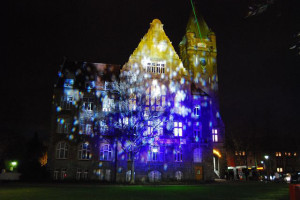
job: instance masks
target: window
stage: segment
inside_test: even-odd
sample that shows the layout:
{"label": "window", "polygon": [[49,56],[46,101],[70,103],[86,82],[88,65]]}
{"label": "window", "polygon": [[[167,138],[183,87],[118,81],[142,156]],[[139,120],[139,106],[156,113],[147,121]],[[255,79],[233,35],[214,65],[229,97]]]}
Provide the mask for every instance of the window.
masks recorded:
{"label": "window", "polygon": [[277,152],[275,153],[276,157],[281,157],[281,152]]}
{"label": "window", "polygon": [[183,128],[182,130],[183,127],[182,122],[174,122],[174,136],[176,137],[180,136],[178,137],[182,137],[183,133]]}
{"label": "window", "polygon": [[93,133],[92,126],[91,124],[86,124],[85,129],[85,134],[87,135],[91,135]]}
{"label": "window", "polygon": [[103,120],[101,120],[100,123],[100,133],[104,134],[107,133],[108,129],[108,127],[105,121]]}
{"label": "window", "polygon": [[150,183],[151,182],[159,182],[161,179],[161,173],[158,171],[151,171],[148,175]]}
{"label": "window", "polygon": [[91,150],[90,146],[88,142],[84,142],[86,143],[82,143],[79,145],[78,154],[78,159],[81,160],[87,160],[91,159]]}
{"label": "window", "polygon": [[66,120],[62,118],[58,118],[57,121],[57,133],[70,133],[71,125],[71,124],[66,122]]}
{"label": "window", "polygon": [[64,86],[66,88],[73,88],[74,83],[74,79],[65,79]]}
{"label": "window", "polygon": [[112,159],[112,152],[111,145],[109,144],[102,144],[100,148],[100,160],[109,161]]}
{"label": "window", "polygon": [[109,98],[106,96],[103,100],[102,106],[102,110],[105,112],[109,112],[113,110],[114,106],[114,100]]}
{"label": "window", "polygon": [[55,169],[53,174],[53,178],[54,180],[58,180],[59,176],[59,170],[57,169]]}
{"label": "window", "polygon": [[60,104],[61,108],[66,110],[70,110],[73,103],[73,99],[74,100],[72,96],[63,96],[62,98],[61,96],[61,100]]}
{"label": "window", "polygon": [[297,156],[297,154],[298,153],[294,152],[294,156]]}
{"label": "window", "polygon": [[163,63],[147,63],[147,67],[146,71],[149,72],[154,73],[161,74],[165,73],[165,64]]}
{"label": "window", "polygon": [[67,169],[61,169],[61,180],[64,180],[67,176]]}
{"label": "window", "polygon": [[57,144],[56,151],[56,158],[59,159],[66,159],[68,156],[68,144],[65,142],[60,142]]}
{"label": "window", "polygon": [[83,173],[82,179],[85,180],[89,179],[88,178],[88,174],[89,172],[86,168]]}
{"label": "window", "polygon": [[195,148],[193,154],[194,152],[193,156],[194,160],[195,163],[199,163],[202,162],[202,152],[200,148],[196,148],[196,150]]}
{"label": "window", "polygon": [[82,179],[82,169],[79,169],[78,167],[76,174],[76,180],[78,180]]}
{"label": "window", "polygon": [[277,168],[277,172],[283,172],[283,168]]}
{"label": "window", "polygon": [[166,105],[166,88],[164,85],[160,86],[158,85],[156,80],[154,80],[152,85],[150,86],[152,87],[147,88],[146,93],[145,106],[146,104],[146,110],[158,111],[162,111],[163,109]]}
{"label": "window", "polygon": [[212,138],[213,142],[218,142],[218,130],[216,129],[212,129]]}
{"label": "window", "polygon": [[151,135],[155,134],[156,135],[163,135],[163,122],[159,121],[155,122],[155,123],[152,121],[148,121],[147,124],[147,135]]}
{"label": "window", "polygon": [[[131,170],[130,170],[126,172],[126,182],[130,182],[131,180]],[[135,171],[134,173],[134,180],[135,178]]]}
{"label": "window", "polygon": [[195,106],[194,109],[194,116],[200,116],[200,106]]}
{"label": "window", "polygon": [[94,101],[94,99],[92,98],[83,98],[83,109],[87,111],[93,111]]}
{"label": "window", "polygon": [[197,142],[202,140],[202,124],[199,122],[194,122],[193,127],[193,132],[195,141]]}
{"label": "window", "polygon": [[181,181],[183,177],[183,173],[180,171],[176,171],[175,173],[175,177],[177,181]]}
{"label": "window", "polygon": [[85,86],[88,91],[95,88],[95,81],[86,81],[85,84]]}
{"label": "window", "polygon": [[133,92],[131,95],[130,93],[129,106],[129,110],[131,111],[135,111],[136,109],[136,96]]}
{"label": "window", "polygon": [[147,131],[147,135],[151,135],[153,132],[153,122],[152,121],[148,121]]}
{"label": "window", "polygon": [[182,150],[179,148],[178,148],[174,150],[174,158],[175,162],[182,162]]}
{"label": "window", "polygon": [[152,161],[157,162],[159,159],[159,152],[160,154],[159,147],[157,146],[151,146],[149,151],[148,152],[148,161]]}

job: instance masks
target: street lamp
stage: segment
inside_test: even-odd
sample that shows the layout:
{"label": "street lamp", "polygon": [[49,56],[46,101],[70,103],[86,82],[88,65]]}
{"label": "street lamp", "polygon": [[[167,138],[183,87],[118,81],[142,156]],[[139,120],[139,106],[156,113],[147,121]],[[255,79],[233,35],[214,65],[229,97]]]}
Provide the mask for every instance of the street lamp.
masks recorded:
{"label": "street lamp", "polygon": [[266,155],[263,157],[267,160],[270,158],[268,157],[270,156]]}

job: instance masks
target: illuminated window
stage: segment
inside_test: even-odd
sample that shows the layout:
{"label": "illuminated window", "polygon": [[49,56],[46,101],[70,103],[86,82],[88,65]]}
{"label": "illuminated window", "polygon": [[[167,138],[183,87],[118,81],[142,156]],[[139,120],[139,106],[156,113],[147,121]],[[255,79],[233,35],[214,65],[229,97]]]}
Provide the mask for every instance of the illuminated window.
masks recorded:
{"label": "illuminated window", "polygon": [[174,158],[175,162],[182,162],[182,150],[179,148],[178,148],[174,150]]}
{"label": "illuminated window", "polygon": [[136,109],[136,96],[133,92],[131,95],[130,93],[129,106],[129,110],[131,111],[135,111]]}
{"label": "illuminated window", "polygon": [[84,134],[89,135],[91,135],[93,132],[92,125],[91,124],[87,124],[86,123],[85,128]]}
{"label": "illuminated window", "polygon": [[73,88],[74,83],[74,79],[65,79],[64,86],[66,88]]}
{"label": "illuminated window", "polygon": [[161,179],[161,173],[158,171],[152,171],[148,174],[149,182],[159,182]]}
{"label": "illuminated window", "polygon": [[200,148],[195,148],[197,149],[194,149],[193,155],[193,159],[195,163],[199,163],[202,162],[202,152]]}
{"label": "illuminated window", "polygon": [[60,142],[57,144],[56,151],[56,158],[59,159],[67,159],[68,157],[68,144],[65,142]]}
{"label": "illuminated window", "polygon": [[194,122],[193,127],[194,138],[196,142],[201,141],[202,137],[202,124],[199,122]]}
{"label": "illuminated window", "polygon": [[152,147],[151,148],[149,154],[150,152],[150,161],[154,161],[154,162],[158,161],[159,157],[159,147],[156,146]]}
{"label": "illuminated window", "polygon": [[105,121],[103,120],[101,120],[100,123],[100,133],[104,134],[105,133],[108,131],[108,127]]}
{"label": "illuminated window", "polygon": [[200,106],[195,106],[194,109],[194,116],[200,116]]}
{"label": "illuminated window", "polygon": [[112,159],[112,152],[111,145],[107,144],[102,144],[100,147],[100,160],[109,161]]}
{"label": "illuminated window", "polygon": [[105,112],[108,112],[112,111],[112,110],[114,106],[114,99],[111,99],[106,96],[103,101],[102,106],[103,109],[101,109]]}
{"label": "illuminated window", "polygon": [[283,168],[277,168],[277,172],[283,172]]}
{"label": "illuminated window", "polygon": [[94,100],[93,98],[83,98],[83,109],[87,111],[92,111],[93,110]]}
{"label": "illuminated window", "polygon": [[178,137],[182,137],[183,133],[183,126],[182,122],[174,122],[174,136],[176,137],[180,136]]}
{"label": "illuminated window", "polygon": [[297,154],[298,153],[294,152],[294,156],[297,156]]}
{"label": "illuminated window", "polygon": [[291,154],[292,153],[288,152],[288,156],[291,156]]}
{"label": "illuminated window", "polygon": [[61,100],[60,104],[61,108],[66,110],[70,110],[73,103],[73,99],[74,100],[72,96],[63,96],[62,98],[61,96]]}
{"label": "illuminated window", "polygon": [[162,111],[166,104],[166,88],[164,85],[160,86],[156,84],[154,84],[150,86],[152,87],[147,88],[146,92],[145,105],[146,106],[145,108],[147,111],[151,109],[153,111]]}
{"label": "illuminated window", "polygon": [[239,155],[238,151],[235,151],[235,154],[236,156]]}
{"label": "illuminated window", "polygon": [[276,157],[281,157],[281,152],[277,152],[275,153]]}
{"label": "illuminated window", "polygon": [[91,159],[92,155],[91,154],[91,149],[89,143],[85,142],[86,143],[82,143],[79,145],[78,154],[78,159],[81,160],[87,160]]}
{"label": "illuminated window", "polygon": [[218,142],[218,130],[216,129],[212,129],[212,138],[213,142]]}
{"label": "illuminated window", "polygon": [[147,63],[147,67],[146,71],[148,72],[160,74],[165,73],[165,64],[159,63]]}
{"label": "illuminated window", "polygon": [[175,177],[177,181],[178,181],[182,180],[183,176],[183,173],[180,171],[176,171],[175,173]]}
{"label": "illuminated window", "polygon": [[153,122],[152,121],[148,121],[147,124],[147,135],[151,135],[153,132]]}
{"label": "illuminated window", "polygon": [[62,118],[58,118],[57,121],[57,133],[70,133],[71,128],[71,124],[67,122],[66,121],[66,120]]}

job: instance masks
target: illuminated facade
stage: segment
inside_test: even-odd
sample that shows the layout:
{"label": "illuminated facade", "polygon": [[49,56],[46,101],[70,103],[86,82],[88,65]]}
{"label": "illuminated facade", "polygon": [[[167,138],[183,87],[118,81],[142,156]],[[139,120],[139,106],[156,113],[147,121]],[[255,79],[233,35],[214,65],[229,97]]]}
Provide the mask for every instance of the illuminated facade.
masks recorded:
{"label": "illuminated facade", "polygon": [[[141,182],[172,181],[204,181],[223,177],[223,171],[225,162],[223,145],[224,139],[224,128],[219,111],[217,97],[216,42],[214,34],[210,31],[202,18],[196,19],[193,14],[189,20],[186,33],[180,45],[181,59],[177,54],[165,33],[161,22],[157,19],[153,20],[148,31],[130,57],[127,63],[121,68],[117,65],[66,61],[60,70],[58,82],[55,89],[53,101],[55,112],[53,116],[53,128],[49,156],[49,163],[54,179],[81,179],[125,182],[134,179]],[[202,36],[198,38],[199,30],[203,29]]]}

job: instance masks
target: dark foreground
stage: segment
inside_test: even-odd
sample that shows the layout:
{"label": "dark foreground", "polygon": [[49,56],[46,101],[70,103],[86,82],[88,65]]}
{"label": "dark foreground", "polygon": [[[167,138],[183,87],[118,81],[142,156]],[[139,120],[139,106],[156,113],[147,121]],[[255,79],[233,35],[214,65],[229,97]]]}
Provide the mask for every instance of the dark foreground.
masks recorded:
{"label": "dark foreground", "polygon": [[288,184],[278,183],[238,182],[195,185],[171,185],[139,186],[99,185],[87,184],[37,184],[13,183],[0,185],[0,200],[68,200],[111,200],[128,199],[132,200],[139,199],[146,200],[150,199],[159,200],[195,199],[199,200],[203,199],[206,200],[225,199],[232,200],[237,199],[246,200],[258,200],[262,199],[267,200],[288,200]]}

